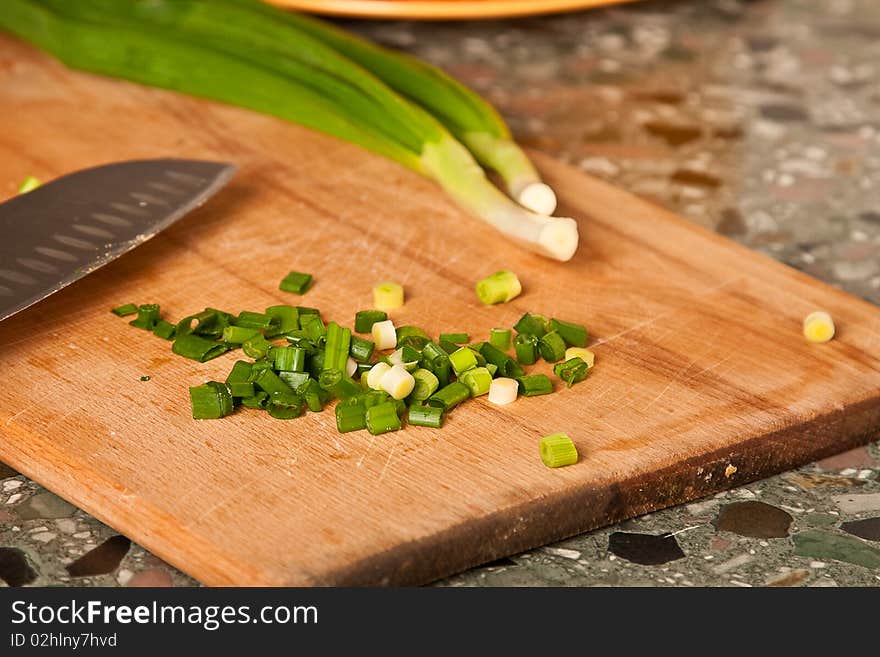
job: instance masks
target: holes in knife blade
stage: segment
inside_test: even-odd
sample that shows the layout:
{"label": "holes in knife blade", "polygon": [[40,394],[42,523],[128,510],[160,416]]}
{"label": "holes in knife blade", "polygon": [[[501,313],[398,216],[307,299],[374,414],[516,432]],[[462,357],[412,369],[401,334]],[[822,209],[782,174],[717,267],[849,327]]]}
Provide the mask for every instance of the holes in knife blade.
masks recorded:
{"label": "holes in knife blade", "polygon": [[150,212],[140,207],[122,203],[111,203],[109,206],[125,214],[128,214],[139,217],[150,217]]}
{"label": "holes in knife blade", "polygon": [[25,285],[31,285],[37,282],[34,278],[21,272],[13,271],[4,269],[0,269],[0,277],[8,281]]}
{"label": "holes in knife blade", "polygon": [[0,285],[0,296],[12,296],[13,294],[13,290],[1,284]]}
{"label": "holes in knife blade", "polygon": [[151,182],[146,185],[154,189],[167,194],[181,195],[186,193],[175,186],[161,182]]}
{"label": "holes in knife blade", "polygon": [[73,224],[72,228],[84,234],[105,239],[111,239],[115,236],[113,233],[103,228],[82,224]]}
{"label": "holes in knife blade", "polygon": [[30,269],[43,273],[55,273],[59,270],[54,265],[30,258],[18,258],[17,261],[22,265]]}
{"label": "holes in knife blade", "polygon": [[166,171],[165,173],[168,177],[188,185],[195,186],[201,186],[206,180],[202,177],[176,171]]}
{"label": "holes in knife blade", "polygon": [[159,205],[167,206],[168,204],[165,200],[160,197],[150,194],[139,192],[134,192],[129,195],[133,198],[143,203],[149,204],[150,203],[154,204]]}
{"label": "holes in knife blade", "polygon": [[132,226],[132,222],[126,218],[102,213],[92,213],[91,217],[96,220],[109,225],[120,227],[128,227]]}
{"label": "holes in knife blade", "polygon": [[95,244],[79,238],[56,234],[52,238],[61,243],[75,248],[91,250],[98,248]]}
{"label": "holes in knife blade", "polygon": [[79,259],[72,254],[49,247],[40,246],[35,248],[34,250],[42,255],[66,262],[75,262]]}

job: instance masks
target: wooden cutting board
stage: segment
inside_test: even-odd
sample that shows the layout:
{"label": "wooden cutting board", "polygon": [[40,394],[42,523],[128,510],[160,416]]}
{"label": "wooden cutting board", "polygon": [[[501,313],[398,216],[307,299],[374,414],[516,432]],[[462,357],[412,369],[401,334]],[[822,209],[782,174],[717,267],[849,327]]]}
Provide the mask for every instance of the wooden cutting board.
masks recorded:
{"label": "wooden cutting board", "polygon": [[[0,136],[0,185],[7,196],[27,174],[46,179],[83,167],[126,158],[173,156],[233,160],[242,168],[231,184],[207,205],[126,256],[0,325],[0,458],[208,585],[417,584],[601,525],[729,488],[868,441],[880,425],[880,310],[717,236],[636,198],[543,157],[537,160],[561,196],[563,211],[579,219],[583,245],[571,263],[561,264],[525,253],[458,209],[430,181],[350,145],[254,113],[66,70],[28,47],[5,37],[0,39],[0,115],[8,119]],[[510,326],[527,309],[588,324],[598,362],[590,378],[572,389],[498,408],[481,399],[454,410],[444,430],[413,428],[376,438],[364,432],[337,435],[332,411],[283,422],[246,409],[220,421],[193,421],[186,387],[224,376],[236,354],[201,364],[175,357],[166,342],[129,326],[108,309],[124,302],[158,302],[172,319],[209,305],[235,311],[297,301],[323,309],[326,317],[351,324],[355,311],[370,306],[371,285],[385,278],[405,283],[408,302],[393,318],[399,324],[418,324],[431,332],[465,330],[480,339],[494,326]],[[472,292],[475,279],[503,267],[519,272],[525,292],[511,304],[484,308]],[[552,471],[542,465],[536,448],[541,434],[568,431],[583,457],[576,465]],[[839,337],[825,345],[807,344],[801,336],[801,318],[820,307],[836,317]],[[303,299],[280,292],[276,284],[290,268],[315,273],[315,286]]]}

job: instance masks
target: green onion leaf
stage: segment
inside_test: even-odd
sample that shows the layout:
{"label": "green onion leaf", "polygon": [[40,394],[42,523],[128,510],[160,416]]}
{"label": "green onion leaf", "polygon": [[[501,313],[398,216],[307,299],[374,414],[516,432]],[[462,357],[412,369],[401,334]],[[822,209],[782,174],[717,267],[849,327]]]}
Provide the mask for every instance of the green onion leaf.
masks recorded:
{"label": "green onion leaf", "polygon": [[293,390],[269,367],[264,367],[260,368],[252,367],[252,381],[261,389],[271,395],[274,393],[293,393]]}
{"label": "green onion leaf", "polygon": [[398,413],[398,407],[396,403],[388,401],[367,408],[365,420],[368,431],[373,435],[377,435],[392,431],[398,430],[402,427]]}
{"label": "green onion leaf", "polygon": [[511,339],[512,333],[511,329],[501,328],[493,328],[490,332],[489,344],[503,351],[509,350],[511,346]]}
{"label": "green onion leaf", "polygon": [[308,290],[312,282],[313,275],[294,271],[290,271],[280,282],[279,289],[283,291],[302,295]]}
{"label": "green onion leaf", "polygon": [[523,376],[517,379],[519,387],[519,394],[526,397],[542,395],[552,393],[553,389],[552,383],[548,377],[544,374],[537,374],[533,375]]}
{"label": "green onion leaf", "polygon": [[476,367],[465,372],[461,375],[459,380],[469,388],[471,396],[475,397],[488,394],[491,383],[493,378],[492,375],[486,367]]}
{"label": "green onion leaf", "polygon": [[519,333],[523,333],[535,336],[539,338],[548,332],[548,322],[546,318],[541,315],[529,313],[525,313],[513,327]]}
{"label": "green onion leaf", "polygon": [[267,314],[248,311],[243,311],[233,320],[234,326],[263,330],[276,329],[280,323],[278,319]]}
{"label": "green onion leaf", "polygon": [[564,340],[567,346],[581,347],[585,347],[589,336],[588,332],[585,326],[579,324],[567,322],[555,319],[550,319],[550,331],[556,331]]}
{"label": "green onion leaf", "polygon": [[407,345],[417,349],[422,349],[430,340],[428,334],[420,328],[413,326],[402,326],[396,328],[396,333],[397,341],[396,345],[398,348]]}
{"label": "green onion leaf", "polygon": [[516,275],[510,271],[503,270],[494,273],[487,277],[479,281],[476,285],[476,294],[482,303],[489,305],[508,302],[519,295],[522,290],[520,282]]}
{"label": "green onion leaf", "polygon": [[223,329],[221,336],[221,340],[226,343],[240,345],[257,336],[261,336],[261,331],[256,328],[249,328],[241,326],[228,326]]}
{"label": "green onion leaf", "polygon": [[439,389],[439,379],[434,373],[427,369],[423,368],[417,368],[412,373],[415,380],[415,385],[413,390],[408,399],[415,401],[422,401],[426,400],[434,394]]}
{"label": "green onion leaf", "polygon": [[251,397],[255,395],[255,391],[253,382],[251,378],[252,370],[252,364],[245,361],[238,360],[233,366],[226,379],[226,384],[230,391],[233,397],[241,397],[239,398]]}
{"label": "green onion leaf", "polygon": [[437,428],[442,427],[445,417],[445,413],[444,409],[440,407],[416,405],[409,406],[407,421],[410,425]]}
{"label": "green onion leaf", "polygon": [[378,310],[363,310],[357,312],[355,316],[355,323],[354,328],[355,332],[363,334],[371,333],[373,325],[378,322],[384,321],[388,319],[387,312]]}
{"label": "green onion leaf", "polygon": [[577,463],[578,457],[578,453],[576,447],[569,437],[564,433],[556,433],[545,436],[541,439],[539,447],[541,459],[546,466],[552,468],[560,467]]}
{"label": "green onion leaf", "polygon": [[570,388],[573,384],[581,381],[585,379],[590,369],[587,363],[579,357],[575,357],[554,366],[554,373],[566,383],[566,387]]}
{"label": "green onion leaf", "polygon": [[240,400],[242,405],[249,408],[260,409],[264,409],[269,400],[269,394],[262,391],[256,391],[254,395],[250,397],[244,397]]}
{"label": "green onion leaf", "polygon": [[164,320],[159,320],[155,325],[152,332],[157,336],[166,340],[173,340],[176,335],[176,325]]}
{"label": "green onion leaf", "polygon": [[461,377],[461,374],[470,369],[477,367],[478,363],[476,355],[474,351],[467,347],[461,347],[449,356],[450,363],[457,376]]}
{"label": "green onion leaf", "polygon": [[555,331],[551,331],[540,338],[538,347],[542,358],[548,362],[556,362],[564,358],[566,346],[565,342],[559,333]]}
{"label": "green onion leaf", "polygon": [[350,335],[350,342],[349,355],[357,361],[368,361],[373,355],[375,348],[375,343],[358,336]]}
{"label": "green onion leaf", "polygon": [[152,331],[160,318],[160,308],[158,304],[143,304],[138,306],[136,319],[129,322],[129,325],[146,330]]}
{"label": "green onion leaf", "polygon": [[303,413],[303,398],[297,394],[289,391],[287,392],[280,391],[271,393],[266,408],[269,415],[277,419],[290,419],[298,417]]}
{"label": "green onion leaf", "polygon": [[468,334],[463,332],[457,332],[455,333],[441,333],[439,337],[439,341],[447,341],[456,344],[461,345],[467,343],[470,339]]}
{"label": "green onion leaf", "polygon": [[457,381],[449,384],[439,390],[427,400],[428,405],[441,408],[446,411],[450,411],[456,406],[471,397],[470,390],[464,383]]}
{"label": "green onion leaf", "polygon": [[274,361],[274,369],[278,371],[299,372],[305,372],[305,367],[306,353],[303,348],[291,346],[283,346],[281,347],[274,347],[271,351],[272,357]]}
{"label": "green onion leaf", "polygon": [[179,335],[172,344],[172,351],[177,354],[200,362],[205,362],[221,355],[230,349],[230,346],[224,343],[211,340],[195,334],[186,334],[184,335]]}
{"label": "green onion leaf", "polygon": [[524,365],[532,365],[537,361],[539,340],[536,336],[526,333],[519,333],[514,340],[514,348],[518,362]]}
{"label": "green onion leaf", "polygon": [[505,377],[516,378],[524,375],[524,370],[513,358],[496,347],[488,343],[484,343],[481,349],[481,353],[488,363],[494,364],[498,368],[498,372]]}
{"label": "green onion leaf", "polygon": [[273,345],[262,335],[258,333],[258,334],[242,343],[242,349],[246,355],[252,358],[257,359],[263,358],[267,356],[269,350]]}
{"label": "green onion leaf", "polygon": [[232,397],[226,385],[212,380],[202,385],[189,388],[193,419],[217,419],[232,413],[233,407]]}
{"label": "green onion leaf", "polygon": [[367,410],[363,404],[349,405],[338,403],[335,410],[337,429],[340,433],[345,433],[367,428],[366,417]]}
{"label": "green onion leaf", "polygon": [[111,312],[116,315],[121,317],[130,315],[138,313],[138,306],[133,303],[127,303],[112,309]]}
{"label": "green onion leaf", "polygon": [[297,308],[292,306],[282,304],[265,308],[265,314],[277,320],[277,334],[286,334],[292,331],[296,331],[300,328],[299,317],[299,312]]}

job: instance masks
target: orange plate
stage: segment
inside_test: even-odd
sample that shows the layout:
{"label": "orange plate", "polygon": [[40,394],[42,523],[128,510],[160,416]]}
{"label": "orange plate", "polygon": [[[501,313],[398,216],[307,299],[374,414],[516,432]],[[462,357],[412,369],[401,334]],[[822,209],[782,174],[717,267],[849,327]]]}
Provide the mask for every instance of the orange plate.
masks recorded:
{"label": "orange plate", "polygon": [[632,1],[628,0],[268,0],[274,4],[281,7],[331,15],[370,18],[399,18],[432,20],[455,19],[480,19],[545,14],[577,10]]}

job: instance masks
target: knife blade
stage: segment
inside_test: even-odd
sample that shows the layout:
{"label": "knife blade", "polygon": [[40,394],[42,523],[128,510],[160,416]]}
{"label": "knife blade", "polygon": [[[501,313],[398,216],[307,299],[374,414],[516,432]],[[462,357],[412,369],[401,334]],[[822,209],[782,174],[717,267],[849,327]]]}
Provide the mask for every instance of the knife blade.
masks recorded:
{"label": "knife blade", "polygon": [[78,171],[61,177],[0,204],[0,322],[92,272],[147,240],[203,203],[228,182],[237,168],[229,163],[169,158],[118,162]]}

